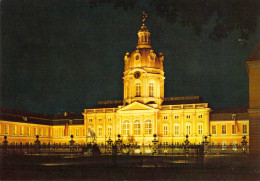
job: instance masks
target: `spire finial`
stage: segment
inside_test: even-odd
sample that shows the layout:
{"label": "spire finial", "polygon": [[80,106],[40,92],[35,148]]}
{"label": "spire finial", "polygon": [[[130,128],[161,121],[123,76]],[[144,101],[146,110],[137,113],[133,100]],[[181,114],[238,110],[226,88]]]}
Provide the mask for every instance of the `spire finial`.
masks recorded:
{"label": "spire finial", "polygon": [[148,16],[145,12],[145,11],[142,12],[143,16],[143,21],[142,19],[143,22],[143,26],[146,19]]}

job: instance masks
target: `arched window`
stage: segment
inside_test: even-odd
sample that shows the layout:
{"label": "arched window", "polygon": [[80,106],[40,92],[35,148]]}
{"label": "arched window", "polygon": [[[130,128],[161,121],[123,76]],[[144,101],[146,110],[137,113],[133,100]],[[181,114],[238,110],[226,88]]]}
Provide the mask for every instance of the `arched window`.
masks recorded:
{"label": "arched window", "polygon": [[130,126],[129,121],[124,121],[122,127],[122,129],[123,133],[121,134],[125,135],[129,135],[130,133]]}
{"label": "arched window", "polygon": [[186,123],[186,135],[190,135],[191,133],[191,124],[190,123]]}
{"label": "arched window", "polygon": [[149,97],[154,97],[154,87],[153,83],[149,83]]}
{"label": "arched window", "polygon": [[147,120],[146,122],[145,120],[145,134],[152,134],[152,124],[151,120]]}
{"label": "arched window", "polygon": [[134,135],[140,135],[141,125],[140,126],[140,121],[136,120],[138,121],[135,121],[133,127]]}
{"label": "arched window", "polygon": [[140,83],[136,83],[136,97],[140,97],[141,95],[141,87]]}

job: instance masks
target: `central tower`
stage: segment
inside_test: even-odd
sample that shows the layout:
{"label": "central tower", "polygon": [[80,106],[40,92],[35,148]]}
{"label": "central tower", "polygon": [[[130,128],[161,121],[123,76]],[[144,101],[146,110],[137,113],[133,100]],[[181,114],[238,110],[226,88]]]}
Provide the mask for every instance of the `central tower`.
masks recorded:
{"label": "central tower", "polygon": [[162,53],[156,54],[152,48],[150,41],[150,33],[147,29],[145,22],[147,15],[143,12],[143,22],[141,28],[137,33],[138,37],[138,44],[137,42],[136,50],[131,53],[127,52],[124,58],[124,62],[125,64],[123,80],[124,80],[124,102],[129,104],[136,101],[146,104],[155,104],[159,105],[163,102],[164,96],[164,81],[165,77],[164,76],[163,65],[164,57]]}

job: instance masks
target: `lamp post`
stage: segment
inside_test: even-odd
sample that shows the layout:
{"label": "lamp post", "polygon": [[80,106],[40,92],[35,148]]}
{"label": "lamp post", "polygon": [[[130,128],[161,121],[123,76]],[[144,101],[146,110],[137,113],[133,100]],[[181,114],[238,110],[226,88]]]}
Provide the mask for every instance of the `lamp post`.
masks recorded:
{"label": "lamp post", "polygon": [[36,152],[40,151],[39,150],[40,144],[39,138],[39,135],[36,135],[35,148]]}
{"label": "lamp post", "polygon": [[153,135],[154,139],[152,142],[154,146],[154,149],[153,156],[156,152],[156,145],[158,142],[157,138],[156,140],[157,135],[155,134]]}
{"label": "lamp post", "polygon": [[110,138],[109,136],[109,139],[105,142],[107,142],[109,147],[108,150],[108,154],[110,152],[112,143],[113,142]]}
{"label": "lamp post", "polygon": [[190,136],[186,135],[186,140],[183,142],[185,143],[184,148],[187,155],[189,152],[189,145],[190,141],[189,143],[188,138]]}
{"label": "lamp post", "polygon": [[4,153],[7,153],[7,149],[8,145],[7,136],[4,136],[3,146],[4,150]]}
{"label": "lamp post", "polygon": [[209,142],[207,140],[207,136],[204,137],[205,140],[202,142],[204,147],[204,153],[208,153],[208,144]]}
{"label": "lamp post", "polygon": [[118,136],[118,140],[115,141],[116,145],[116,147],[117,145],[119,149],[117,150],[121,151],[121,148],[122,140],[120,139],[121,135],[120,134],[116,135]]}
{"label": "lamp post", "polygon": [[69,140],[70,146],[70,151],[73,151],[74,149],[74,145],[75,141],[73,139],[74,136],[73,135],[70,136],[71,138],[70,142]]}
{"label": "lamp post", "polygon": [[241,138],[244,140],[240,143],[242,143],[242,150],[245,155],[247,148],[247,144],[248,142],[246,140],[246,136],[245,135]]}

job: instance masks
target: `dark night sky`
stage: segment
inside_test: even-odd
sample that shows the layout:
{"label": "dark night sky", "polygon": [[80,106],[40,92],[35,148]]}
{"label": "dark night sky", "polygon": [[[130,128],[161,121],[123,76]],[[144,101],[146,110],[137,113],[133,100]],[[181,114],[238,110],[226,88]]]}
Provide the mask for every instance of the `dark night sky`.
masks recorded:
{"label": "dark night sky", "polygon": [[90,108],[94,106],[101,100],[120,100],[123,96],[123,83],[122,79],[124,63],[123,58],[126,51],[133,51],[137,42],[137,32],[141,25],[142,13],[144,9],[148,14],[147,25],[150,32],[152,45],[155,52],[163,52],[165,57],[165,97],[186,96],[199,95],[213,107],[248,106],[248,79],[245,61],[256,46],[259,41],[260,28],[259,5],[256,1],[179,1],[162,1],[156,0],[136,1],[130,0],[54,1],[27,0],[23,1],[1,0],[1,106],[22,110],[44,113],[71,112],[82,112],[84,108]]}

